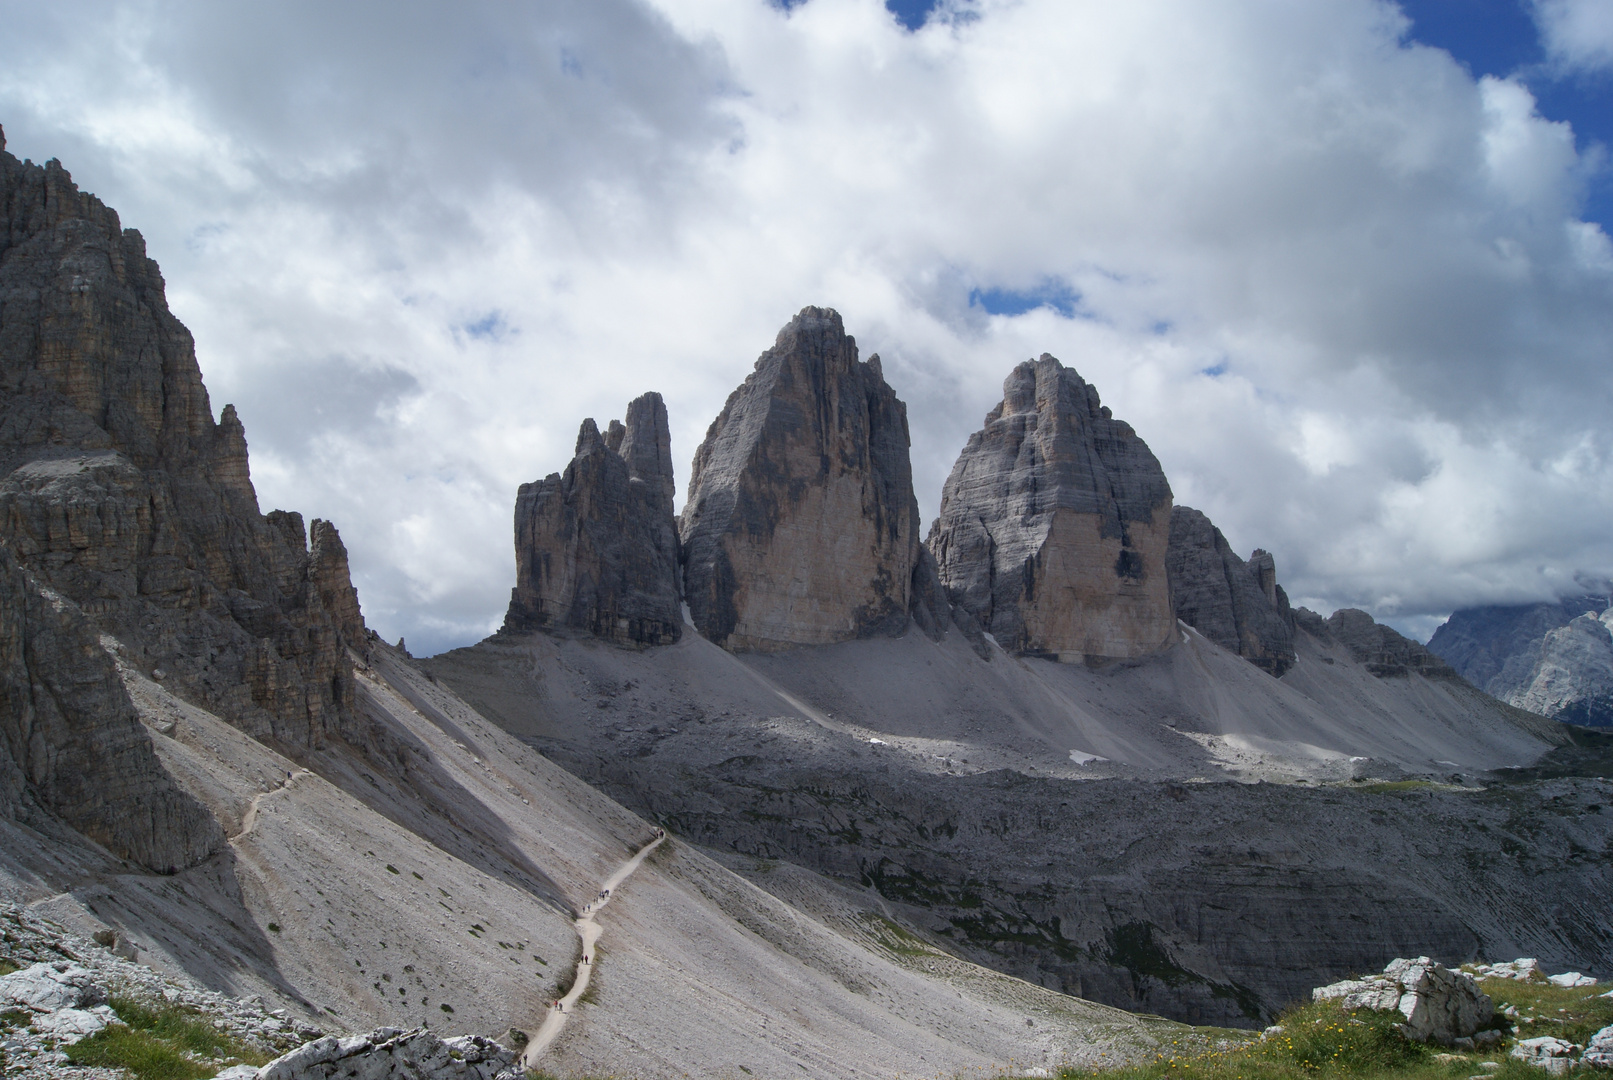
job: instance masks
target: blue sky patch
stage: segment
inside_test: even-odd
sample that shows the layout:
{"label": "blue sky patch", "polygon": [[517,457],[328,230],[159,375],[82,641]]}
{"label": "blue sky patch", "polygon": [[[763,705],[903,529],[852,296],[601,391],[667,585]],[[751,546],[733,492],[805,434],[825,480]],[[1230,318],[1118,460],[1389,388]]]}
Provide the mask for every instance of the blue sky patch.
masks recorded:
{"label": "blue sky patch", "polygon": [[480,340],[500,341],[510,333],[510,327],[503,313],[495,310],[487,313],[477,320],[462,324],[458,329],[471,339]]}
{"label": "blue sky patch", "polygon": [[1074,317],[1081,296],[1067,284],[1056,281],[1049,281],[1032,290],[1015,290],[1000,288],[972,289],[969,294],[969,305],[983,308],[988,314],[1015,316],[1042,307],[1050,307],[1066,318]]}

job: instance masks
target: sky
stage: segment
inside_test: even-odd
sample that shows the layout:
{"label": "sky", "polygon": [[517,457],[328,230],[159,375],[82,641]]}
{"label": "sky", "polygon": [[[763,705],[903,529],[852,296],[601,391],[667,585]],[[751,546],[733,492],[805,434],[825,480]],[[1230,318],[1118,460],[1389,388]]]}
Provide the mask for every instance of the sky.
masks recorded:
{"label": "sky", "polygon": [[800,0],[589,0],[236,4],[0,1],[0,126],[17,157],[58,160],[145,236],[176,315],[192,329],[215,412],[233,401],[245,425],[260,505],[332,519],[341,529],[368,624],[420,656],[480,639],[500,623],[514,575],[511,516],[517,485],[565,468],[583,417],[605,424],[646,389],[667,397],[680,493],[704,430],[783,324],[804,305],[831,305],[908,406],[917,499],[928,520],[953,462],[1017,363],[1048,351],[1081,373],[1159,456],[1178,502],[1207,512],[1237,550],[1270,549],[1292,600],[1323,612],[1355,605],[1423,640],[1454,608],[1568,595],[1613,575],[1613,69],[1613,6],[1602,0],[1127,0]]}

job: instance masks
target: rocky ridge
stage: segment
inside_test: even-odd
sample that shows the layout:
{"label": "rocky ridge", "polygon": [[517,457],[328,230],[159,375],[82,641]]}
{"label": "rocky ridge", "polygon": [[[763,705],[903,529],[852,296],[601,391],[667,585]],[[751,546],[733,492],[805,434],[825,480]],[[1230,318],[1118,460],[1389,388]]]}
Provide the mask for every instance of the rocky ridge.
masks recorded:
{"label": "rocky ridge", "polygon": [[673,511],[674,485],[667,414],[660,394],[648,393],[628,404],[626,425],[614,420],[603,436],[592,419],[582,422],[573,459],[564,472],[520,487],[515,510],[517,578],[504,624],[505,632],[580,631],[629,647],[665,644],[677,641],[682,627],[678,581],[678,539]]}
{"label": "rocky ridge", "polygon": [[1378,678],[1390,678],[1415,673],[1429,678],[1461,679],[1452,667],[1426,647],[1405,637],[1391,627],[1378,623],[1364,610],[1350,608],[1340,609],[1326,619],[1302,606],[1294,613],[1297,625],[1318,639],[1338,642],[1346,647],[1354,659]]}
{"label": "rocky ridge", "polygon": [[944,486],[939,516],[926,541],[950,602],[966,611],[1010,653],[1066,659],[1140,657],[1161,651],[1175,640],[1176,628],[1166,563],[1171,517],[1171,491],[1157,460],[1133,430],[1101,405],[1097,390],[1045,353],[1015,368],[1005,381],[1003,401],[987,415],[984,427],[969,438]]}
{"label": "rocky ridge", "polygon": [[1276,581],[1275,561],[1269,553],[1256,548],[1247,563],[1238,556],[1206,515],[1187,506],[1172,507],[1166,563],[1176,617],[1223,647],[1279,678],[1294,664],[1294,617],[1287,596]]}
{"label": "rocky ridge", "polygon": [[204,811],[163,776],[97,641],[103,632],[118,640],[131,662],[207,704],[251,734],[299,753],[353,732],[352,666],[347,653],[369,645],[335,526],[315,520],[312,549],[300,514],[260,514],[249,474],[244,431],[231,405],[215,423],[189,334],[167,308],[162,277],[137,231],[122,229],[116,213],[76,187],[57,161],[35,166],[6,153],[0,133],[0,598],[0,618],[11,628],[1,660],[10,675],[0,702],[0,805],[12,817],[36,803],[146,866],[169,872],[216,853],[223,839]]}

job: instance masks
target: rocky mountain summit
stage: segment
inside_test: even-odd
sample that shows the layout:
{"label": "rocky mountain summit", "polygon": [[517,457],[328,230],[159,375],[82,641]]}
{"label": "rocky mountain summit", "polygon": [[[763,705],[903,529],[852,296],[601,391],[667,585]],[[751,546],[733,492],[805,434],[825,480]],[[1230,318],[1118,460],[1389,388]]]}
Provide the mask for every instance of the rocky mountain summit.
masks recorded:
{"label": "rocky mountain summit", "polygon": [[[705,637],[732,650],[772,650],[793,645],[819,645],[905,631],[914,609],[935,601],[912,482],[906,408],[885,381],[877,354],[862,362],[836,311],[808,306],[791,320],[712,423],[692,464],[689,496],[681,518],[685,593],[692,620]],[[920,623],[939,628],[945,615],[932,610],[918,612]]]}
{"label": "rocky mountain summit", "polygon": [[1450,663],[1462,676],[1494,696],[1515,706],[1568,722],[1592,726],[1613,726],[1613,635],[1609,631],[1609,598],[1605,595],[1583,595],[1549,603],[1471,608],[1457,611],[1432,635],[1427,647]]}
{"label": "rocky mountain summit", "polygon": [[1380,678],[1417,674],[1428,678],[1459,679],[1458,673],[1441,658],[1419,643],[1407,638],[1392,628],[1376,622],[1368,613],[1359,609],[1340,609],[1326,619],[1302,606],[1295,613],[1296,624],[1318,639],[1338,642],[1346,647],[1355,661]]}
{"label": "rocky mountain summit", "polygon": [[341,540],[329,522],[314,521],[312,548],[300,514],[260,514],[248,471],[245,434],[231,405],[215,423],[188,331],[168,312],[162,277],[137,231],[122,229],[116,213],[76,187],[57,161],[35,166],[6,153],[0,136],[0,545],[0,664],[7,674],[0,698],[0,810],[13,815],[34,804],[55,812],[113,850],[155,870],[190,866],[218,851],[223,839],[212,819],[163,775],[98,637],[114,636],[131,663],[210,704],[243,730],[295,752],[309,751],[353,726],[353,678],[347,650],[368,647]]}
{"label": "rocky mountain summit", "polygon": [[1232,549],[1219,529],[1203,513],[1183,505],[1172,508],[1166,561],[1176,617],[1203,633],[1206,637],[1279,678],[1295,663],[1294,639],[1295,621],[1287,596],[1276,581],[1275,561],[1269,553],[1256,548],[1247,564]]}
{"label": "rocky mountain summit", "polygon": [[948,597],[1013,653],[1070,660],[1145,656],[1168,647],[1177,634],[1166,561],[1171,519],[1171,491],[1157,460],[1134,431],[1101,404],[1097,390],[1050,355],[1017,366],[1005,381],[1003,401],[987,415],[984,427],[969,438],[943,488],[940,514],[926,539]]}
{"label": "rocky mountain summit", "polygon": [[623,645],[640,646],[674,643],[681,634],[677,528],[672,508],[675,491],[667,413],[660,394],[650,392],[629,403],[625,425],[613,420],[603,437],[592,419],[582,422],[574,457],[564,472],[520,487],[515,510],[517,578],[503,628],[509,632],[576,630]]}

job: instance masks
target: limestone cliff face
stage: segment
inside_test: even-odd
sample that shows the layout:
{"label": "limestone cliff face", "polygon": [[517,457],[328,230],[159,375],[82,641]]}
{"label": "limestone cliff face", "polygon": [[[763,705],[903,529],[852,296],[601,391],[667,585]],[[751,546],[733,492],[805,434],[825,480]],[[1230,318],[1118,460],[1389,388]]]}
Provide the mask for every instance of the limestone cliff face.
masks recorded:
{"label": "limestone cliff face", "polygon": [[222,830],[204,807],[175,786],[157,761],[150,740],[92,623],[69,599],[44,587],[0,546],[0,815],[26,818],[34,805],[50,812],[121,857],[166,874],[197,863],[224,847]]}
{"label": "limestone cliff face", "polygon": [[1369,613],[1358,609],[1340,609],[1324,620],[1318,613],[1302,607],[1295,610],[1296,626],[1319,639],[1336,641],[1348,647],[1353,659],[1362,664],[1377,678],[1394,678],[1414,673],[1433,678],[1461,679],[1460,675],[1441,658],[1419,643],[1407,638],[1390,627],[1376,622]]}
{"label": "limestone cliff face", "polygon": [[732,650],[772,650],[795,645],[824,644],[904,631],[916,604],[921,627],[938,634],[947,615],[920,549],[918,505],[913,492],[905,406],[885,382],[877,355],[859,362],[856,344],[834,310],[807,307],[786,326],[710,427],[692,465],[689,496],[681,520],[685,591],[693,622],[706,637]]}
{"label": "limestone cliff face", "polygon": [[678,541],[673,511],[674,484],[667,413],[659,393],[647,393],[629,404],[626,425],[613,420],[603,437],[592,419],[583,421],[573,459],[564,472],[520,487],[515,512],[517,579],[503,628],[508,632],[581,631],[630,647],[677,642],[682,625],[677,578]]}
{"label": "limestone cliff face", "polygon": [[1432,635],[1427,647],[1450,663],[1464,677],[1488,693],[1519,708],[1572,723],[1596,726],[1613,726],[1613,638],[1609,634],[1608,596],[1604,593],[1527,605],[1493,606],[1459,610]]}
{"label": "limestone cliff face", "polygon": [[164,669],[171,686],[195,697],[253,734],[297,753],[342,732],[351,719],[353,679],[344,646],[362,650],[368,645],[340,539],[329,523],[317,522],[312,553],[299,514],[260,514],[249,474],[245,434],[232,406],[215,424],[189,333],[167,309],[162,278],[137,232],[121,229],[116,213],[76,187],[58,163],[34,166],[5,153],[0,141],[0,542],[33,577],[129,646],[133,664]]}
{"label": "limestone cliff face", "polygon": [[1247,563],[1234,553],[1219,529],[1202,512],[1178,505],[1172,509],[1167,565],[1176,616],[1216,643],[1244,657],[1276,677],[1280,677],[1295,663],[1293,615],[1286,595],[1277,583],[1273,556],[1258,548]]}
{"label": "limestone cliff face", "polygon": [[1088,657],[1139,657],[1163,650],[1175,639],[1175,623],[1165,562],[1170,532],[1172,494],[1157,460],[1133,430],[1102,406],[1096,389],[1047,354],[1017,366],[1004,383],[1004,400],[987,416],[984,428],[970,437],[944,486],[940,514],[927,540],[948,595],[1011,652],[1075,661]]}

